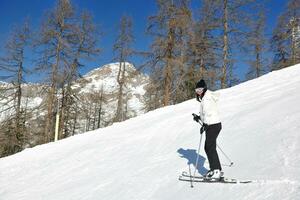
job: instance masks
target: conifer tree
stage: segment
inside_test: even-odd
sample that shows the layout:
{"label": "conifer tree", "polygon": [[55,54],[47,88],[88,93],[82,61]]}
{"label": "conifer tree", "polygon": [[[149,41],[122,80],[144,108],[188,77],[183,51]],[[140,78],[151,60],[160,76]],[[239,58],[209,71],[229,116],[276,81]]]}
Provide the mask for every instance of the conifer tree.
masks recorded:
{"label": "conifer tree", "polygon": [[26,69],[25,62],[26,48],[29,46],[30,34],[29,26],[27,20],[22,26],[14,28],[9,39],[6,44],[5,49],[6,56],[0,58],[0,70],[4,71],[6,75],[5,79],[11,84],[9,84],[0,88],[1,93],[0,97],[0,101],[4,103],[0,109],[0,113],[4,112],[9,114],[4,122],[1,122],[3,127],[2,126],[1,131],[5,132],[6,137],[5,140],[7,141],[5,145],[4,155],[9,155],[17,152],[22,150],[24,146],[25,142],[26,132],[26,126],[25,124],[26,120],[25,116],[26,110],[26,105],[24,108],[23,95],[22,97],[23,90],[22,88],[25,81],[25,74],[29,71]]}
{"label": "conifer tree", "polygon": [[272,69],[280,69],[292,65],[296,64],[300,62],[300,0],[289,0],[287,6],[284,11],[279,17],[277,22],[277,26],[275,28],[273,32],[272,41],[272,49],[275,54],[274,56]]}
{"label": "conifer tree", "polygon": [[134,41],[134,39],[132,31],[132,20],[131,18],[127,16],[123,16],[121,19],[119,27],[119,32],[115,43],[113,47],[114,52],[116,56],[115,60],[117,60],[119,64],[119,68],[117,78],[118,85],[119,87],[117,97],[117,108],[115,117],[114,121],[122,121],[126,119],[126,113],[124,108],[127,103],[124,96],[125,94],[126,81],[126,76],[128,69],[126,69],[126,63],[133,53],[132,47],[131,47]]}
{"label": "conifer tree", "polygon": [[258,12],[257,13],[251,20],[251,22],[249,22],[249,26],[250,30],[246,37],[247,53],[249,53],[251,57],[251,59],[249,59],[249,70],[247,74],[246,73],[246,78],[249,79],[260,77],[264,72],[265,74],[267,62],[266,63],[264,55],[266,52],[266,46],[267,40],[265,34],[265,19],[266,21],[265,14],[266,10],[264,9],[263,5],[258,5],[258,7],[255,7]]}

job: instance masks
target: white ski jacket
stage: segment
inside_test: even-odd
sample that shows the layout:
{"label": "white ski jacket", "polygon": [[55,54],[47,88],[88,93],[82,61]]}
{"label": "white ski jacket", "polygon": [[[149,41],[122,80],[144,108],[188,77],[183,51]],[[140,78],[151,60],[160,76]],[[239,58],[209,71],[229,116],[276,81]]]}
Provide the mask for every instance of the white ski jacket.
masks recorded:
{"label": "white ski jacket", "polygon": [[204,123],[209,125],[216,124],[221,122],[219,112],[218,105],[218,101],[220,94],[217,92],[213,92],[209,90],[207,90],[205,94],[202,99],[202,101],[200,98],[200,112],[199,112],[201,119]]}

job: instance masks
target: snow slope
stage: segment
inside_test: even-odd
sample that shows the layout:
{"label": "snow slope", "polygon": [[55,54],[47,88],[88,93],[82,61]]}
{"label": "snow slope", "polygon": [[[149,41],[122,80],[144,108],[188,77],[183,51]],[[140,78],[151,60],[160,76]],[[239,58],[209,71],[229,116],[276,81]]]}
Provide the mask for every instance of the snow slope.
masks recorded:
{"label": "snow slope", "polygon": [[[256,200],[260,199],[281,200],[286,199],[293,200],[300,199],[300,137],[299,133],[300,125],[300,64],[286,69],[270,73],[258,79],[252,80],[229,89],[221,90],[220,109],[222,114],[223,128],[218,141],[220,146],[235,163],[232,167],[224,166],[229,163],[224,156],[219,152],[225,175],[229,177],[258,180],[259,182],[245,185],[205,184],[197,184],[194,188],[190,188],[190,183],[178,181],[178,175],[184,170],[193,169],[199,138],[199,128],[196,123],[192,121],[191,113],[198,111],[198,104],[194,99],[174,106],[165,107],[111,126],[56,142],[29,149],[12,156],[0,159],[0,200],[7,200],[137,200],[178,200],[185,199],[194,200],[205,199]],[[199,170],[202,174],[208,167],[202,145]]]}

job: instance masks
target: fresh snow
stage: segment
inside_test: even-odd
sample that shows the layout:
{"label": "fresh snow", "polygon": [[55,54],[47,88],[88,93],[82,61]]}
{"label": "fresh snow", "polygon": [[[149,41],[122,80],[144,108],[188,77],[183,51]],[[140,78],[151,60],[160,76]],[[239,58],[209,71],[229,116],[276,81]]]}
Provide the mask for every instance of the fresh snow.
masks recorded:
{"label": "fresh snow", "polygon": [[[300,64],[279,71],[275,71],[257,79],[249,81],[229,89],[220,90],[221,96],[219,103],[223,127],[218,140],[218,144],[234,163],[232,167],[225,166],[229,163],[220,151],[219,153],[225,175],[232,178],[257,180],[257,182],[249,184],[228,185],[224,184],[196,184],[193,189],[188,182],[179,182],[178,177],[183,171],[193,170],[199,139],[199,127],[192,119],[191,113],[197,112],[199,106],[195,99],[190,100],[177,105],[165,107],[111,126],[84,134],[25,150],[15,155],[0,159],[0,199],[7,200],[131,200],[195,200],[204,199],[257,200],[261,199],[280,200],[293,200],[300,199],[300,105]],[[199,170],[202,174],[208,167],[205,154],[202,146]]]}

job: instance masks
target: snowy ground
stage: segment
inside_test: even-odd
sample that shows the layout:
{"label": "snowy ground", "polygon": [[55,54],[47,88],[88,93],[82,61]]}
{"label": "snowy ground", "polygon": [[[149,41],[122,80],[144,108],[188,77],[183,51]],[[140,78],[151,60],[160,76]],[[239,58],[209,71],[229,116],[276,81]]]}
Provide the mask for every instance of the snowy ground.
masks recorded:
{"label": "snowy ground", "polygon": [[[261,199],[280,200],[286,199],[291,200],[300,199],[300,137],[299,133],[300,125],[300,64],[280,71],[273,72],[258,79],[247,82],[232,88],[221,91],[220,108],[222,115],[223,128],[218,141],[220,146],[231,158],[235,162],[233,167],[224,166],[229,163],[223,155],[219,152],[225,175],[229,177],[258,180],[259,182],[245,185],[205,184],[198,184],[191,188],[189,182],[178,182],[178,175],[184,170],[193,169],[196,157],[196,151],[199,140],[199,128],[196,123],[192,121],[191,113],[198,111],[198,105],[196,101],[192,100],[173,106],[166,107],[109,127],[101,129],[85,134],[72,137],[58,142],[39,146],[24,151],[13,156],[0,159],[0,200],[7,200],[152,200],[179,200],[183,199],[194,200],[204,199],[257,200]],[[201,153],[201,164],[198,170],[203,173],[208,166],[202,145]]]}

